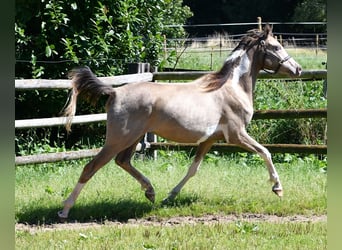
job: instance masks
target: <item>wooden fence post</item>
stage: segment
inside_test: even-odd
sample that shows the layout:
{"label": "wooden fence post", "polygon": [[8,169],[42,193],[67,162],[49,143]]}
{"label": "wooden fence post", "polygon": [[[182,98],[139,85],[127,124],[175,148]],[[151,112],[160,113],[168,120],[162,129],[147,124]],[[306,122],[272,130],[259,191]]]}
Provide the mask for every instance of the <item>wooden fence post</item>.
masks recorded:
{"label": "wooden fence post", "polygon": [[315,49],[316,55],[318,54],[319,44],[319,36],[320,35],[316,34],[316,51]]}
{"label": "wooden fence post", "polygon": [[261,17],[257,17],[258,27],[259,31],[262,31],[262,18]]}
{"label": "wooden fence post", "polygon": [[[143,138],[139,143],[137,146],[136,151],[141,152],[139,153],[143,154],[149,151],[145,150],[149,148],[150,148],[150,143],[153,142],[157,142],[157,139],[155,134],[151,133],[146,133]],[[142,73],[151,72],[151,68],[149,63],[129,63],[128,66],[128,72],[129,74]],[[156,156],[156,152],[154,149],[154,159]]]}
{"label": "wooden fence post", "polygon": [[150,72],[150,64],[148,63],[129,63],[128,66],[128,74],[132,74],[141,73]]}

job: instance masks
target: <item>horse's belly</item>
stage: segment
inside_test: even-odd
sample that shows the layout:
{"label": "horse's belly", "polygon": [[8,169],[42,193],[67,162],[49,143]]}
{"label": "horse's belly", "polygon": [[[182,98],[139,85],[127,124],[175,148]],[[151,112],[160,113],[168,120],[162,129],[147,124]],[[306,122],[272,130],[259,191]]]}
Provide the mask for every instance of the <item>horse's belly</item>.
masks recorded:
{"label": "horse's belly", "polygon": [[212,125],[204,126],[201,128],[195,126],[193,127],[189,127],[176,125],[172,125],[174,126],[160,127],[153,132],[160,136],[164,138],[175,142],[184,143],[200,143],[205,141],[209,139],[219,139],[224,136],[221,129],[221,125]]}

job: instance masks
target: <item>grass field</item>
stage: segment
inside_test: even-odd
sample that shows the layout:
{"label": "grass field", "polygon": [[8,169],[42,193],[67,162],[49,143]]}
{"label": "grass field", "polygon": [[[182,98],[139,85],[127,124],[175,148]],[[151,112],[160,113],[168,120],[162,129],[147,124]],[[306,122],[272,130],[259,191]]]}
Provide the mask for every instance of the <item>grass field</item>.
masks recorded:
{"label": "grass field", "polygon": [[260,223],[237,223],[208,225],[202,224],[170,226],[104,226],[78,230],[37,231],[33,233],[22,231],[16,233],[17,249],[131,249],[182,249],[186,250],[195,249],[241,249],[246,250],[253,249],[257,249],[278,250],[276,249],[289,250],[299,249],[308,250],[322,250],[327,249],[326,223],[270,223],[266,222]]}
{"label": "grass field", "polygon": [[[173,62],[165,66],[172,68],[188,69],[201,70],[216,70],[220,69],[225,60],[231,52],[231,50],[224,50],[220,52],[217,47],[212,50],[208,49],[194,49],[188,48],[186,49],[178,49],[177,57],[179,57],[177,63]],[[327,54],[326,50],[317,50],[314,48],[286,48],[285,46],[286,51],[300,64],[301,64],[304,70],[313,69],[325,69],[326,66],[321,63],[328,61],[327,60]]]}
{"label": "grass field", "polygon": [[[285,191],[285,197],[281,200],[272,194],[267,172],[260,157],[245,153],[226,157],[209,154],[197,175],[189,181],[173,204],[162,205],[161,201],[186,172],[190,158],[184,153],[167,152],[158,160],[135,160],[136,167],[149,177],[155,188],[157,195],[155,204],[148,203],[136,181],[112,162],[99,171],[86,186],[70,214],[70,222],[94,222],[119,221],[125,225],[105,226],[84,229],[48,230],[35,230],[33,233],[27,230],[16,230],[16,245],[18,249],[25,249],[34,246],[33,250],[48,247],[52,249],[209,249],[226,249],[231,247],[237,249],[255,249],[255,246],[262,245],[262,249],[324,249],[326,245],[327,222],[290,222],[282,221],[282,217],[302,215],[306,217],[326,215],[327,207],[326,161],[311,157],[299,158],[288,155],[284,157],[274,157]],[[71,191],[83,167],[84,160],[67,164],[47,164],[17,167],[16,172],[16,202],[15,206],[16,222],[32,225],[44,225],[58,223],[56,213],[62,207],[61,202]],[[233,221],[229,223],[219,223],[207,225],[200,223],[170,227],[151,225],[131,226],[125,223],[131,219],[155,218],[155,220],[184,216],[199,217],[209,215],[251,214],[276,215],[280,218],[278,223],[264,222]],[[279,241],[280,246],[274,242]],[[319,244],[320,248],[314,248]]]}

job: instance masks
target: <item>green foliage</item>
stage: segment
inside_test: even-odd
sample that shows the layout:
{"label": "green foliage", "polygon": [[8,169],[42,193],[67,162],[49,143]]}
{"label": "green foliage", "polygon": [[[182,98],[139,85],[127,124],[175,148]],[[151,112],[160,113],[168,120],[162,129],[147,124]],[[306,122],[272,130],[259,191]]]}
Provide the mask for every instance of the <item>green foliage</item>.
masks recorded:
{"label": "green foliage", "polygon": [[[327,1],[323,0],[290,0],[279,0],[275,1],[263,0],[242,1],[228,0],[214,0],[210,1],[204,0],[184,0],[184,3],[190,7],[194,14],[188,21],[192,24],[208,24],[231,23],[257,22],[257,17],[262,17],[262,21],[267,22],[290,22],[295,21],[299,22],[308,21],[319,21],[323,22],[326,21],[326,11]],[[220,32],[224,31],[229,33],[233,33],[237,34],[246,32],[246,26],[228,26],[226,27],[213,27],[187,28],[187,31],[192,35],[202,36],[213,33],[213,29]],[[310,27],[306,24],[304,28],[299,25],[294,26],[290,25],[278,25],[282,32],[313,32],[326,32],[326,26],[314,26]]]}
{"label": "green foliage", "polygon": [[[185,33],[183,29],[172,29],[163,27],[168,24],[183,24],[191,14],[189,8],[182,5],[182,0],[152,1],[139,0],[101,1],[91,1],[32,0],[28,1],[16,0],[15,30],[16,52],[16,78],[44,78],[61,79],[66,78],[68,71],[74,67],[83,64],[90,66],[98,76],[105,76],[124,73],[128,62],[148,62],[156,66],[160,65],[164,59],[162,52],[164,41],[164,35],[168,37],[183,37]],[[59,116],[67,97],[66,91],[28,91],[24,92],[16,91],[15,101],[16,109],[15,119],[43,118]],[[66,132],[52,127],[51,129],[38,129],[34,132],[30,131],[17,131],[16,152],[21,153],[36,152],[35,146],[27,144],[27,149],[23,149],[26,141],[35,138],[38,146],[43,141],[49,141],[50,146],[60,145],[61,138],[67,138]],[[75,125],[72,134],[67,139],[74,146],[87,139],[87,134],[97,138],[103,138],[105,126],[100,124],[85,127]],[[85,104],[79,104],[78,109],[81,113],[88,113],[101,112],[100,105],[94,109]]]}
{"label": "green foliage", "polygon": [[[45,153],[61,152],[66,151],[64,143],[59,144],[55,141],[52,146],[48,137],[44,137],[42,138],[38,135],[36,130],[32,129],[31,129],[25,133],[25,136],[19,134],[17,138],[15,138],[15,142],[17,153],[20,155],[29,155]],[[42,132],[46,135],[47,133]]]}
{"label": "green foliage", "polygon": [[[323,95],[323,81],[291,81],[289,82],[277,80],[273,80],[269,81],[265,80],[258,83],[256,87],[254,105],[256,110],[279,109],[306,109],[327,108],[327,101]],[[247,129],[260,143],[284,143],[307,144],[324,144],[325,136],[325,128],[328,121],[324,118],[311,118],[307,119],[291,119],[269,120],[253,120]]]}
{"label": "green foliage", "polygon": [[293,21],[316,21],[323,22],[327,21],[327,1],[325,0],[303,0],[299,2],[294,10],[293,19]]}
{"label": "green foliage", "polygon": [[187,18],[191,16],[190,8],[182,5],[182,0],[172,1],[162,1],[128,0],[112,1],[108,0],[100,1],[71,1],[33,0],[29,2],[17,0],[16,5],[15,27],[16,47],[16,77],[31,78],[37,78],[41,77],[58,79],[65,75],[75,65],[84,64],[88,65],[99,75],[106,75],[122,73],[127,62],[149,62],[156,66],[161,64],[164,35],[174,37],[184,36],[184,30],[180,29],[175,30],[163,27],[168,24],[183,24]]}

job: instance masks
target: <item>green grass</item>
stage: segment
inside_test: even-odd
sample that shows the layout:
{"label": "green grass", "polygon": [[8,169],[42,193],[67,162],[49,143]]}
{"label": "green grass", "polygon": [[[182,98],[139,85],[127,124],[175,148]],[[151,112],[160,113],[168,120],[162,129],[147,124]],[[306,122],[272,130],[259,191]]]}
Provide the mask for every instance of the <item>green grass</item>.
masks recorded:
{"label": "green grass", "polygon": [[[185,174],[190,161],[185,157],[180,157],[176,155],[154,161],[150,160],[146,161],[136,160],[136,165],[151,181],[155,188],[157,195],[155,204],[149,203],[145,198],[139,184],[131,177],[113,163],[108,164],[95,175],[85,187],[70,214],[71,219],[75,219],[79,221],[102,220],[114,220],[125,221],[130,218],[141,218],[149,216],[157,216],[166,217],[192,215],[197,216],[220,213],[228,214],[233,213],[258,213],[282,215],[306,214],[326,214],[326,174],[321,171],[326,167],[326,163],[309,157],[302,159],[290,156],[282,160],[286,162],[276,164],[279,173],[285,190],[285,197],[281,200],[272,194],[267,172],[263,163],[258,156],[244,154],[239,158],[231,159],[210,154],[207,158],[197,175],[189,181],[173,204],[166,206],[161,205],[161,201]],[[35,224],[56,222],[57,218],[56,213],[62,207],[61,203],[72,190],[79,176],[84,164],[57,165],[50,164],[16,167],[16,192],[15,213],[17,222]]]}
{"label": "green grass", "polygon": [[142,226],[138,227],[129,225],[123,226],[103,226],[99,228],[72,230],[39,231],[32,234],[26,231],[16,231],[16,245],[17,249],[131,249],[201,249],[205,250],[210,249],[265,249],[270,250],[275,249],[292,250],[297,249],[304,250],[327,249],[326,223],[269,223],[265,222],[259,223],[237,223],[207,225],[201,224],[176,226],[172,227],[164,226]]}
{"label": "green grass", "polygon": [[[173,203],[166,205],[160,203],[170,190],[184,175],[190,162],[186,154],[177,152],[162,152],[163,156],[156,161],[135,159],[134,163],[152,182],[157,193],[156,203],[152,204],[146,200],[139,184],[125,172],[112,163],[100,170],[87,184],[69,215],[71,222],[104,222],[103,226],[90,228],[57,230],[16,230],[16,249],[196,249],[326,249],[327,227],[326,222],[263,222],[233,221],[229,223],[214,223],[207,225],[202,223],[173,226],[136,226],[128,224],[107,226],[105,221],[119,221],[124,223],[130,219],[153,217],[157,219],[180,216],[230,215],[255,214],[286,216],[302,215],[307,216],[327,214],[327,189],[326,162],[313,156],[300,158],[293,155],[275,155],[274,159],[284,187],[285,195],[281,200],[272,194],[267,172],[260,157],[245,153],[226,156],[219,156],[213,152],[209,153],[197,175],[190,180]],[[65,163],[22,166],[16,167],[15,215],[16,222],[38,225],[58,223],[57,212],[62,206],[61,202],[71,193],[86,160]]]}
{"label": "green grass", "polygon": [[[231,52],[229,51],[224,51],[220,52],[216,50],[211,51],[209,50],[204,50],[200,51],[187,48],[184,53],[178,52],[179,59],[177,63],[176,68],[184,69],[205,70],[219,70],[222,66],[225,60]],[[317,50],[313,48],[285,48],[288,53],[302,66],[304,70],[313,69],[325,69],[325,65],[322,65],[322,62],[327,62],[327,55],[326,51],[322,50]],[[170,63],[165,67],[170,67],[172,68],[176,65]],[[182,49],[178,50],[182,52]]]}

